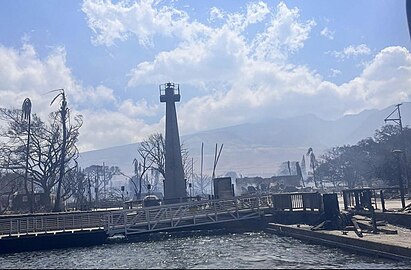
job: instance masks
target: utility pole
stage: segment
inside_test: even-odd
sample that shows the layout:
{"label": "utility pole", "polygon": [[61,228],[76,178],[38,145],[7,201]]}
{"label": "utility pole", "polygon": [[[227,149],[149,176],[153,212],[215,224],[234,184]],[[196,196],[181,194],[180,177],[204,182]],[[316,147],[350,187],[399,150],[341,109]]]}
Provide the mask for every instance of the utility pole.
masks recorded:
{"label": "utility pole", "polygon": [[212,183],[210,185],[210,190],[212,195],[213,193],[213,188],[215,176],[215,172],[218,161],[223,147],[223,144],[222,144],[218,153],[217,155],[218,144],[216,144],[214,160],[213,168],[212,179]]}
{"label": "utility pole", "polygon": [[215,177],[215,172],[216,168],[221,152],[222,152],[223,144],[222,144],[218,153],[217,155],[217,151],[218,145],[216,144],[215,152],[215,156],[214,161],[213,170],[212,179],[216,178]]}
{"label": "utility pole", "polygon": [[103,185],[104,195],[104,199],[106,199],[106,177],[105,168],[105,164],[103,161],[103,169],[102,167],[103,175],[103,184],[104,186]]}
{"label": "utility pole", "polygon": [[[403,104],[401,103],[394,106],[396,107],[384,120],[385,123],[389,122],[387,121],[392,121],[399,125],[400,131],[400,141],[402,150],[404,155],[405,169],[405,182],[407,186],[408,192],[409,196],[410,195],[411,187],[410,179],[408,173],[408,168],[407,157],[406,153],[405,142],[403,133],[403,129],[401,116],[400,107]],[[390,118],[396,111],[397,113],[397,118]]]}
{"label": "utility pole", "polygon": [[201,148],[201,157],[200,174],[200,178],[201,192],[203,196],[204,194],[203,177],[203,154],[204,144],[202,141]]}
{"label": "utility pole", "polygon": [[192,156],[191,169],[191,182],[192,186],[191,184],[192,190],[192,195],[194,195],[194,171],[193,167],[194,169],[194,163],[193,158]]}

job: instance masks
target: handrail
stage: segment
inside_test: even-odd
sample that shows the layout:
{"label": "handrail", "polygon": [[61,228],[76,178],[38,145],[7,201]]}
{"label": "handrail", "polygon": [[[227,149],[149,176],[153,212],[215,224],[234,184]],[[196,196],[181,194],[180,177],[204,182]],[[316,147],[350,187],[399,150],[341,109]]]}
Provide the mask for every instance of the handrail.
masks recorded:
{"label": "handrail", "polygon": [[144,230],[155,230],[166,227],[174,228],[175,227],[220,222],[229,219],[233,220],[260,217],[263,209],[288,210],[321,210],[321,195],[317,193],[282,193],[278,194],[263,194],[249,195],[224,199],[204,200],[173,204],[130,209],[107,211],[96,211],[26,215],[9,217],[5,216],[0,217],[0,236],[11,235],[65,232],[63,231],[103,229],[110,235],[117,233],[122,233],[126,234]]}
{"label": "handrail", "polygon": [[5,218],[4,217],[0,219],[0,236],[10,235],[31,234],[35,234],[52,232],[57,231],[80,230],[89,230],[95,228],[103,228],[105,224],[105,219],[106,213],[93,212],[95,213],[81,213],[71,214],[49,215],[35,215],[19,217]]}

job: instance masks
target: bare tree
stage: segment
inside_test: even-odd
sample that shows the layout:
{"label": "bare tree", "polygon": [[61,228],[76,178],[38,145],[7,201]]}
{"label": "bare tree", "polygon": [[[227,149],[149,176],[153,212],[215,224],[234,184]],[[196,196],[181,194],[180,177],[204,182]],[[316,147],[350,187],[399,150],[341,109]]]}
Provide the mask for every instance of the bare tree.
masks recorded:
{"label": "bare tree", "polygon": [[9,210],[10,204],[11,199],[12,199],[14,194],[24,187],[25,183],[24,178],[20,175],[14,173],[10,173],[4,170],[2,174],[0,170],[0,214],[4,214],[5,212]]}
{"label": "bare tree", "polygon": [[148,139],[141,142],[139,150],[139,155],[146,157],[147,163],[151,163],[151,167],[155,170],[159,172],[165,180],[165,141],[163,135],[160,133],[156,133],[149,136]]}
{"label": "bare tree", "polygon": [[[132,178],[130,180],[134,187],[134,191],[137,198],[137,199],[141,199],[142,188],[143,182],[144,177],[148,171],[152,167],[154,160],[153,158],[150,158],[152,154],[153,148],[149,148],[149,144],[145,144],[143,147],[141,144],[138,150],[139,158],[135,158],[133,161],[134,168],[134,172],[135,176]],[[150,146],[153,147],[153,145]]]}
{"label": "bare tree", "polygon": [[[46,195],[49,199],[45,206],[46,211],[51,208],[51,202],[50,195],[54,187],[59,183],[60,179],[59,175],[62,168],[66,172],[74,170],[76,166],[75,161],[78,156],[78,150],[76,146],[80,128],[82,124],[81,116],[75,116],[72,123],[66,126],[66,139],[63,144],[62,129],[55,119],[58,117],[59,112],[50,113],[48,125],[34,114],[31,123],[31,140],[29,152],[28,173],[36,187],[40,188]],[[2,108],[0,111],[0,119],[7,121],[7,126],[0,131],[0,136],[3,138],[4,142],[0,144],[0,166],[22,176],[24,175],[26,148],[25,138],[27,137],[27,123],[20,118],[21,111],[14,109],[6,109]],[[61,157],[63,145],[65,145],[65,159]],[[60,187],[60,195],[66,192]],[[64,177],[62,177],[60,185],[63,185]]]}
{"label": "bare tree", "polygon": [[[86,194],[87,192],[87,179],[85,174],[81,168],[77,167],[76,170],[74,170],[70,172],[65,175],[66,181],[62,182],[64,183],[64,190],[70,190],[71,194],[74,198],[74,204],[76,209],[79,209],[84,210],[87,200]],[[63,200],[67,199],[67,195],[63,194]]]}
{"label": "bare tree", "polygon": [[184,178],[186,179],[190,178],[187,176],[191,175],[192,171],[192,167],[191,158],[188,150],[185,146],[183,142],[181,145],[181,148],[182,164],[183,166]]}
{"label": "bare tree", "polygon": [[84,172],[86,179],[86,185],[88,186],[89,200],[90,204],[92,200],[91,190],[93,186],[94,192],[94,199],[97,207],[102,199],[106,199],[110,191],[103,188],[110,182],[114,175],[118,175],[122,174],[118,166],[111,166],[111,167],[104,165],[92,165],[85,168]]}
{"label": "bare tree", "polygon": [[[145,175],[147,178],[147,171],[151,169],[155,170],[151,173],[154,175],[157,171],[165,180],[165,141],[163,135],[160,133],[156,133],[151,135],[145,140],[141,142],[138,151],[140,160],[138,164],[139,168],[139,173],[134,173],[138,176],[137,179],[140,185]],[[188,149],[182,144],[181,147],[181,151],[184,174],[184,177],[187,178],[190,173],[191,175],[191,165],[189,153]],[[151,183],[153,190],[156,190],[158,183],[157,184],[158,177],[154,177],[155,182]],[[132,184],[136,186],[137,183],[133,182]]]}
{"label": "bare tree", "polygon": [[212,180],[211,176],[207,175],[204,175],[200,176],[196,174],[193,175],[193,179],[194,193],[196,194],[200,193],[203,197],[207,192],[207,190],[210,190]]}

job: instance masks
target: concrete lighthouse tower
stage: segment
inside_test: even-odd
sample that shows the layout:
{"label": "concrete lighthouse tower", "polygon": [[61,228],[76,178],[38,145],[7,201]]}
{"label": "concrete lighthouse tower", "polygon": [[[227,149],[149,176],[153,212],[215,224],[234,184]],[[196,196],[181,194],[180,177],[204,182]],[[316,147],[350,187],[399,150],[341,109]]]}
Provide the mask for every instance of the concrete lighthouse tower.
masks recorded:
{"label": "concrete lighthouse tower", "polygon": [[166,102],[166,117],[165,140],[165,170],[164,193],[164,202],[168,204],[175,203],[186,200],[187,196],[182,162],[181,151],[175,104],[175,102],[180,102],[180,92],[178,84],[170,83],[166,83],[159,86],[160,92],[160,102]]}

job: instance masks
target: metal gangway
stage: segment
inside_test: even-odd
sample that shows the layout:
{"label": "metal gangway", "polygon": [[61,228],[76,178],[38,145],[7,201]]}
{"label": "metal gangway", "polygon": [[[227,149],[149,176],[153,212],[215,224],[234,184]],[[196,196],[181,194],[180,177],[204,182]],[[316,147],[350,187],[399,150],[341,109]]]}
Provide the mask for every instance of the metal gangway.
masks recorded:
{"label": "metal gangway", "polygon": [[11,215],[0,216],[0,239],[7,237],[18,237],[26,235],[32,235],[85,232],[105,231],[108,237],[120,234],[126,236],[163,231],[168,231],[183,228],[195,229],[196,227],[227,222],[241,221],[260,218],[267,213],[271,211],[319,211],[321,207],[321,195],[317,193],[283,193],[279,194],[257,194],[226,199],[191,201],[184,203],[145,207],[122,210],[88,211],[54,213]]}
{"label": "metal gangway", "polygon": [[182,228],[201,226],[226,222],[260,218],[264,214],[264,210],[271,207],[271,195],[263,195],[261,196],[235,197],[230,199],[199,201],[195,201],[177,204],[165,205],[119,211],[108,213],[107,218],[107,225],[106,229],[109,237],[117,234],[121,234],[126,236],[159,231],[167,231]]}

